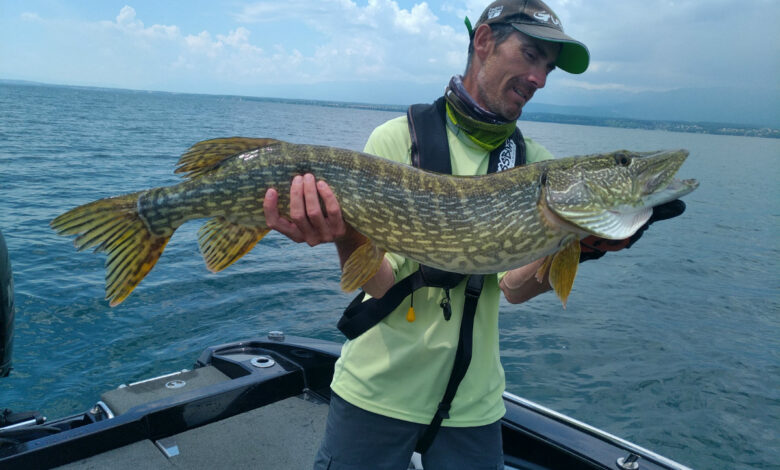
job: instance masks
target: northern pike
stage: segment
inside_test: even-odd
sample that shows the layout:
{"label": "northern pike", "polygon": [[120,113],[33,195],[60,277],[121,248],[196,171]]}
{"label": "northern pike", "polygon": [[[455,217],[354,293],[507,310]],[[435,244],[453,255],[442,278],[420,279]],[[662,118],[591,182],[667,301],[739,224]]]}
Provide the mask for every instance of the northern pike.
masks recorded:
{"label": "northern pike", "polygon": [[484,176],[457,176],[434,173],[356,151],[320,146],[288,143],[276,140],[236,137],[207,140],[195,144],[180,158],[176,172],[186,174],[182,183],[94,201],[68,211],[50,222],[60,235],[78,235],[74,243],[78,250],[93,248],[97,252],[106,252],[106,297],[112,307],[122,302],[152,269],[175,230],[188,220],[208,218],[197,238],[208,270],[219,272],[240,258],[268,233],[262,204],[267,188],[278,189],[280,214],[289,214],[289,185],[294,176],[310,172],[330,185],[339,202],[344,220],[369,239],[350,256],[343,268],[341,286],[344,291],[356,290],[375,274],[386,251],[396,253],[432,267],[465,274],[487,274],[510,270],[547,256],[539,277],[549,270],[549,281],[565,305],[579,262],[579,240],[591,234],[608,239],[624,239],[635,233],[652,215],[652,207],[678,198],[696,189],[698,182],[673,178],[689,153],[684,150],[638,153],[625,151],[544,161]]}

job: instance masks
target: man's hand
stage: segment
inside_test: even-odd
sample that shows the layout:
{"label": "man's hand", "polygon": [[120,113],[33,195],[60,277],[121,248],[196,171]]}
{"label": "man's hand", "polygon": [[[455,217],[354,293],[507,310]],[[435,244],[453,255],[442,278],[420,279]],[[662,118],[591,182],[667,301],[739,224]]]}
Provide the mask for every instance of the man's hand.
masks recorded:
{"label": "man's hand", "polygon": [[281,233],[297,243],[305,242],[311,246],[334,241],[344,236],[347,232],[347,225],[343,219],[339,204],[330,187],[323,181],[317,182],[313,174],[306,174],[302,176],[295,176],[290,187],[290,208],[289,220],[278,213],[278,192],[272,188],[267,190],[263,205],[266,221],[268,227]]}
{"label": "man's hand", "polygon": [[[278,192],[272,188],[267,190],[263,205],[267,226],[281,233],[297,243],[306,243],[312,246],[335,241],[341,267],[357,248],[369,240],[344,221],[338,201],[331,189],[324,181],[317,182],[312,173],[294,177],[290,189],[290,209],[289,219],[279,214],[278,205]],[[388,261],[384,260],[379,272],[362,287],[373,297],[381,297],[394,284],[394,275]]]}
{"label": "man's hand", "polygon": [[551,289],[549,282],[549,273],[546,273],[543,279],[537,279],[537,272],[544,262],[545,257],[522,267],[506,272],[499,285],[507,301],[514,304],[522,303],[538,295]]}

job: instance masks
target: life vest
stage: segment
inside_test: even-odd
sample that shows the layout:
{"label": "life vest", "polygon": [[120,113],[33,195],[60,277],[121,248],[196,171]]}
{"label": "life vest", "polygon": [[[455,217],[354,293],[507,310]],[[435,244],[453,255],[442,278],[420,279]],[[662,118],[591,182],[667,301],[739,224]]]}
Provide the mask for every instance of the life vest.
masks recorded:
{"label": "life vest", "polygon": [[[432,421],[415,447],[418,452],[423,453],[430,447],[443,420],[448,418],[450,406],[459,385],[466,373],[470,363],[472,353],[474,317],[484,281],[484,276],[453,273],[422,265],[417,271],[398,282],[381,298],[364,301],[365,292],[361,292],[349,305],[338,323],[338,328],[348,339],[354,339],[378,323],[397,308],[409,296],[420,287],[435,287],[444,289],[446,298],[440,303],[445,320],[449,321],[451,315],[449,291],[468,277],[458,345],[452,371],[445,392]],[[414,167],[446,174],[452,174],[451,160],[447,135],[446,101],[443,96],[431,104],[417,104],[409,107],[407,117],[412,144],[411,149],[411,162]],[[500,146],[491,152],[488,167],[488,173],[501,171],[525,164],[526,160],[525,144],[520,130],[516,128],[513,134]]]}

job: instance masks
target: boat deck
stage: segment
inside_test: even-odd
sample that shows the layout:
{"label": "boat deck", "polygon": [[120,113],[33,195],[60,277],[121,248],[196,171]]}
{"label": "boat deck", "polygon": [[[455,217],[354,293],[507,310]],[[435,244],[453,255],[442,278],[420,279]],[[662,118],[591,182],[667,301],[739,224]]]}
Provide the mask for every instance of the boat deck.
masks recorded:
{"label": "boat deck", "polygon": [[[180,433],[159,441],[144,440],[75,462],[57,468],[68,470],[106,469],[121,470],[156,469],[213,469],[220,468],[243,469],[271,468],[281,470],[297,470],[311,468],[324,431],[328,406],[318,400],[304,396],[294,397],[232,417]],[[168,458],[158,444],[163,447],[176,449],[168,452],[177,454]],[[281,441],[291,445],[278,445]]]}

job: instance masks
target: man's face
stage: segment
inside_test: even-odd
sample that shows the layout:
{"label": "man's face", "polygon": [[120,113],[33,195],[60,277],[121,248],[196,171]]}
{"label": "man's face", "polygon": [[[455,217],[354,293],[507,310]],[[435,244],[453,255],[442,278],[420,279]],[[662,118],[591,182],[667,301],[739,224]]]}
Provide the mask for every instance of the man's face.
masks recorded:
{"label": "man's face", "polygon": [[478,72],[476,81],[478,90],[477,102],[482,106],[509,121],[518,119],[525,104],[530,100],[537,89],[545,87],[547,74],[554,69],[560,47],[559,44],[536,39],[518,32],[513,34],[498,46],[493,48]]}

